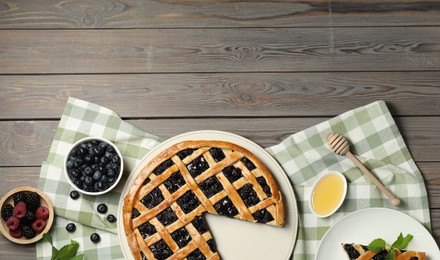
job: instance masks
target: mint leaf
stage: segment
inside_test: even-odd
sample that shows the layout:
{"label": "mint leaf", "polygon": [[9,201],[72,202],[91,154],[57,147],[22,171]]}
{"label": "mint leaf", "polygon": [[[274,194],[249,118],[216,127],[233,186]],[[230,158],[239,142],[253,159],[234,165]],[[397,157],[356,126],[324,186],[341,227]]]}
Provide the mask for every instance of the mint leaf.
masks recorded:
{"label": "mint leaf", "polygon": [[73,260],[83,260],[84,254],[80,254],[82,255],[78,255],[70,259]]}
{"label": "mint leaf", "polygon": [[58,254],[58,249],[53,246],[53,240],[50,234],[46,233],[44,234],[43,235],[43,239],[44,239],[49,242],[52,247],[52,257],[51,259]]}
{"label": "mint leaf", "polygon": [[395,258],[395,253],[394,248],[390,248],[390,251],[389,249],[388,253],[386,257],[386,260],[394,260]]}
{"label": "mint leaf", "polygon": [[71,240],[70,244],[68,244],[64,246],[60,249],[59,248],[58,253],[55,259],[56,260],[69,260],[74,257],[79,246],[79,244],[77,241]]}
{"label": "mint leaf", "polygon": [[397,239],[391,246],[391,247],[396,248],[400,248],[400,246],[403,240],[403,236],[402,233],[400,233]]}
{"label": "mint leaf", "polygon": [[405,249],[413,238],[414,237],[410,234],[406,235],[403,239],[403,240],[400,245],[400,247],[395,247],[401,250]]}
{"label": "mint leaf", "polygon": [[369,250],[377,253],[385,249],[386,247],[386,241],[380,238],[373,240],[368,246],[368,248]]}

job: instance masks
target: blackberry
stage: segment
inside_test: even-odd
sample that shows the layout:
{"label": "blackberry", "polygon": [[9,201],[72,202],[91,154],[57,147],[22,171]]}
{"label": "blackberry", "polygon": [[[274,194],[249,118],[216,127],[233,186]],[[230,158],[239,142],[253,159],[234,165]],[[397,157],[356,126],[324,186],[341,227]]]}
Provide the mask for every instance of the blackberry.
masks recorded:
{"label": "blackberry", "polygon": [[34,212],[40,207],[40,197],[37,193],[33,192],[29,192],[27,195],[26,200],[26,205],[28,210]]}
{"label": "blackberry", "polygon": [[24,217],[21,221],[22,224],[27,225],[31,225],[34,220],[35,220],[35,213],[31,211],[27,211],[26,215]]}
{"label": "blackberry", "polygon": [[68,223],[66,226],[66,230],[71,233],[74,232],[75,232],[76,229],[76,225],[73,223]]}
{"label": "blackberry", "polygon": [[16,205],[20,202],[26,202],[26,197],[27,197],[25,193],[23,192],[18,192],[13,195],[14,206],[15,205]]}
{"label": "blackberry", "polygon": [[22,231],[24,237],[28,239],[29,239],[33,238],[36,234],[36,233],[32,228],[31,226],[23,226]]}
{"label": "blackberry", "polygon": [[3,217],[4,221],[7,221],[13,214],[13,206],[9,204],[5,204],[2,208],[1,213],[2,219]]}
{"label": "blackberry", "polygon": [[93,243],[97,243],[100,242],[101,239],[99,234],[95,233],[93,233],[92,235],[91,233],[90,239]]}

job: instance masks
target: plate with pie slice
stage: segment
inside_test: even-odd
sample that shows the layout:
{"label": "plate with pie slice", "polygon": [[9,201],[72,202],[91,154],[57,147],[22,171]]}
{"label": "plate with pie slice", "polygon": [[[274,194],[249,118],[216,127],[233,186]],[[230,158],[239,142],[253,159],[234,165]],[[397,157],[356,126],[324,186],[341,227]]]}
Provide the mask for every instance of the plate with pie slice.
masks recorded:
{"label": "plate with pie slice", "polygon": [[147,154],[129,177],[124,187],[119,205],[118,218],[118,232],[124,256],[128,259],[290,259],[297,238],[298,214],[295,196],[288,177],[273,157],[257,144],[241,136],[223,131],[206,130],[185,133],[166,140]]}
{"label": "plate with pie slice", "polygon": [[[428,260],[440,259],[440,251],[434,239],[427,229],[415,219],[404,213],[392,209],[384,208],[368,208],[356,211],[345,216],[329,229],[321,241],[315,256],[315,260],[333,260],[350,259],[341,244],[351,244],[360,251],[364,252],[367,248],[358,245],[367,245],[376,238],[381,238],[390,244],[396,240],[401,232],[404,237],[407,233],[413,235],[413,238],[405,250],[421,255],[425,253]],[[401,259],[407,259],[403,255]]]}

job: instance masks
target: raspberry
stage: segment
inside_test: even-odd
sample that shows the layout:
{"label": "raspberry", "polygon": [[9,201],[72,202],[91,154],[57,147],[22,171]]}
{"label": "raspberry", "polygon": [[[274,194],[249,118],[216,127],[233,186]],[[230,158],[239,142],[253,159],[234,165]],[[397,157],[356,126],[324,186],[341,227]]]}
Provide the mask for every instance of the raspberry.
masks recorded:
{"label": "raspberry", "polygon": [[33,230],[39,233],[43,231],[46,226],[46,221],[45,221],[41,219],[38,219],[34,222],[33,222],[32,226]]}
{"label": "raspberry", "polygon": [[13,206],[9,204],[5,204],[2,208],[1,213],[2,219],[3,217],[4,221],[7,221],[12,215],[13,217]]}
{"label": "raspberry", "polygon": [[33,212],[37,212],[36,211],[40,206],[40,197],[37,193],[33,192],[29,192],[27,195],[26,200],[27,209]]}
{"label": "raspberry", "polygon": [[15,207],[13,211],[13,215],[18,218],[21,219],[26,216],[27,211],[27,207],[25,203],[23,202],[19,202]]}
{"label": "raspberry", "polygon": [[12,237],[16,238],[20,238],[22,235],[22,229],[18,228],[19,229],[13,230],[9,229],[9,233]]}
{"label": "raspberry", "polygon": [[7,221],[6,223],[8,228],[11,230],[17,230],[19,228],[20,224],[20,219],[14,216],[11,216]]}
{"label": "raspberry", "polygon": [[23,236],[28,239],[29,239],[33,238],[36,234],[36,233],[31,226],[23,226],[22,231]]}
{"label": "raspberry", "polygon": [[36,213],[36,217],[37,219],[41,219],[45,220],[48,219],[49,215],[49,211],[46,207],[42,206],[41,206],[37,209]]}
{"label": "raspberry", "polygon": [[26,202],[26,197],[27,197],[25,193],[23,192],[18,192],[13,195],[14,206],[15,205],[16,205],[20,202]]}

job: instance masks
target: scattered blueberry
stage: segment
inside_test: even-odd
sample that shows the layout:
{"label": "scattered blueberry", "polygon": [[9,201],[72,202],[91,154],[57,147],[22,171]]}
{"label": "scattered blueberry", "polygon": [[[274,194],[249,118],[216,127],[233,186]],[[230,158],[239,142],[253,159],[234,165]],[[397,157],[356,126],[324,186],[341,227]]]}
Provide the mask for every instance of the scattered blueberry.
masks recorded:
{"label": "scattered blueberry", "polygon": [[74,200],[78,199],[80,195],[78,191],[74,190],[70,192],[70,198]]}
{"label": "scattered blueberry", "polygon": [[111,223],[113,223],[117,221],[116,217],[112,214],[110,214],[107,216],[107,220]]}
{"label": "scattered blueberry", "polygon": [[101,239],[99,234],[95,233],[93,233],[92,235],[91,233],[90,239],[93,243],[97,243],[100,242]]}
{"label": "scattered blueberry", "polygon": [[76,225],[73,223],[68,223],[66,226],[66,230],[71,233],[74,232],[75,232],[76,229]]}
{"label": "scattered blueberry", "polygon": [[97,207],[97,211],[102,214],[103,214],[107,213],[108,209],[107,205],[103,203],[99,204]]}

